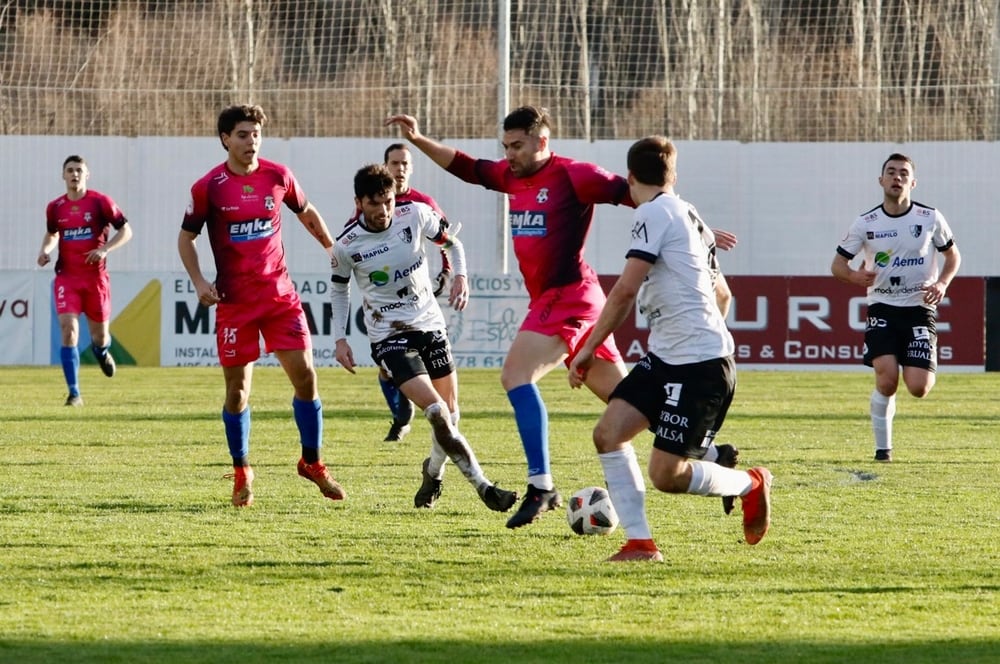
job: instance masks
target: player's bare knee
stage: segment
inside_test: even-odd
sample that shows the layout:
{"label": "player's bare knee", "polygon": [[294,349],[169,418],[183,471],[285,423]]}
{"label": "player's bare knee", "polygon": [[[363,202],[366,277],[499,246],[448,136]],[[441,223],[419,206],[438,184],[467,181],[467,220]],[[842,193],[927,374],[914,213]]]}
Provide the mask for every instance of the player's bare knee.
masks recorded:
{"label": "player's bare knee", "polygon": [[677,494],[686,492],[690,481],[686,481],[680,476],[672,474],[659,474],[650,478],[651,482],[658,491]]}

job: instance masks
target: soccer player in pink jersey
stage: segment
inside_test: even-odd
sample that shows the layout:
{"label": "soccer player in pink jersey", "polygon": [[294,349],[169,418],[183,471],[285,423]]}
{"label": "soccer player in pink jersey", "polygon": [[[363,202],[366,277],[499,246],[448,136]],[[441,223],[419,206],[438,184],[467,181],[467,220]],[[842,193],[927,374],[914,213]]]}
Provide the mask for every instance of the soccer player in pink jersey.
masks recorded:
{"label": "soccer player in pink jersey", "polygon": [[[226,391],[222,417],[234,469],[233,506],[251,506],[254,474],[249,462],[249,437],[251,421],[249,402],[254,362],[259,358],[259,340],[263,336],[266,352],[273,352],[294,387],[293,414],[300,436],[302,455],[298,463],[298,474],[316,484],[324,496],[336,501],[346,497],[343,488],[332,478],[321,458],[323,416],[313,361],[310,333],[300,300],[287,270],[281,235],[281,204],[287,205],[303,225],[329,253],[334,241],[320,213],[308,200],[289,167],[259,158],[265,114],[260,106],[241,105],[225,108],[218,117],[218,133],[228,158],[192,185],[191,197],[178,238],[178,251],[202,306],[216,305],[216,330],[219,359],[223,369]],[[216,264],[216,282],[206,280],[200,268],[196,239],[206,229]]]}
{"label": "soccer player in pink jersey", "polygon": [[[547,410],[535,383],[563,362],[567,363],[603,309],[605,296],[595,271],[583,259],[583,248],[593,217],[594,205],[604,203],[634,207],[626,180],[596,165],[555,155],[549,148],[551,124],[547,109],[526,105],[514,110],[504,119],[502,141],[506,159],[498,160],[477,159],[421,134],[416,118],[402,114],[390,116],[385,125],[398,125],[406,138],[436,163],[464,181],[507,194],[514,251],[529,294],[529,310],[507,354],[500,377],[512,405],[528,465],[528,488],[521,505],[506,523],[509,529],[533,523],[542,513],[560,506],[562,501],[554,485],[550,465]],[[611,334],[598,347],[584,384],[604,402],[627,371]],[[707,457],[723,463],[714,444]],[[736,449],[726,446],[734,456]]]}
{"label": "soccer player in pink jersey", "polygon": [[[79,386],[79,314],[87,317],[93,352],[104,374],[110,378],[115,374],[116,366],[110,351],[110,319],[111,311],[110,278],[106,265],[107,254],[127,243],[132,237],[131,227],[122,212],[109,196],[87,188],[89,169],[82,156],[72,155],[64,160],[62,174],[66,187],[66,193],[48,204],[46,211],[46,230],[37,260],[38,266],[46,266],[51,260],[51,253],[58,246],[54,285],[55,305],[61,332],[60,358],[69,393],[65,406],[83,406]],[[114,235],[109,238],[111,228],[115,229]]]}

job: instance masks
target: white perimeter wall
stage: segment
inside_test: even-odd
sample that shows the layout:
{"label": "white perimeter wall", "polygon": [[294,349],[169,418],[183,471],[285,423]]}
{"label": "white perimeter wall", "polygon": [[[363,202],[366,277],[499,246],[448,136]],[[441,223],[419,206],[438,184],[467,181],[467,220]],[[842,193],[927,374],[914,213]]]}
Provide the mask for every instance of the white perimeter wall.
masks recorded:
{"label": "white perimeter wall", "polygon": [[[696,205],[709,225],[738,233],[741,245],[723,257],[723,268],[731,275],[826,275],[839,239],[854,217],[880,203],[881,193],[876,181],[882,161],[893,151],[902,151],[916,160],[918,185],[913,198],[942,210],[953,226],[964,260],[961,273],[967,276],[999,275],[1000,234],[995,231],[1000,143],[825,144],[777,144],[679,141],[679,193]],[[111,271],[182,271],[174,246],[191,183],[226,156],[216,138],[104,137],[32,137],[0,136],[0,201],[0,270],[37,269],[35,260],[44,231],[44,205],[65,190],[60,176],[62,160],[71,153],[83,154],[92,168],[91,187],[114,196],[133,224],[134,240],[109,260]],[[395,139],[265,138],[262,156],[290,165],[335,235],[353,208],[352,175],[364,163],[381,161],[384,148]],[[499,195],[458,181],[415,151],[414,186],[434,196],[452,220],[461,221],[472,270],[482,273],[504,272],[502,244],[507,242],[498,229]],[[600,274],[618,273],[628,241],[630,210],[600,205],[587,247],[587,258]],[[623,174],[628,141],[562,141],[556,138],[552,145],[557,153],[596,163]],[[289,227],[284,236],[293,271],[325,271],[326,256],[303,228]],[[491,140],[450,142],[476,156],[498,157],[498,144]],[[212,273],[207,242],[202,243],[206,272]]]}

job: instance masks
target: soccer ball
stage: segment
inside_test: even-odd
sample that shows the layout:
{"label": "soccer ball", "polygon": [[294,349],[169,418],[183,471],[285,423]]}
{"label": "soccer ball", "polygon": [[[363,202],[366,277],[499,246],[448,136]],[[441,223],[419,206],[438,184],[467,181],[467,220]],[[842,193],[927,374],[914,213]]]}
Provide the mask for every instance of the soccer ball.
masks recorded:
{"label": "soccer ball", "polygon": [[571,529],[578,535],[605,535],[614,531],[619,523],[619,519],[607,490],[601,487],[588,487],[575,492],[567,503],[567,519]]}

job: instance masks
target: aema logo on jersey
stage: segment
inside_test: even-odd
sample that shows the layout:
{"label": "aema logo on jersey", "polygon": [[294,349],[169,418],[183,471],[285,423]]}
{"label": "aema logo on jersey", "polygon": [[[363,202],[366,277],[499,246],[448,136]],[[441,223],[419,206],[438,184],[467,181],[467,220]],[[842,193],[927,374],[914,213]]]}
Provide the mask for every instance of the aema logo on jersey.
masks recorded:
{"label": "aema logo on jersey", "polygon": [[231,241],[236,242],[243,242],[266,238],[274,234],[275,231],[272,225],[272,220],[268,218],[260,218],[241,222],[234,222],[229,225],[229,233]]}
{"label": "aema logo on jersey", "polygon": [[510,212],[509,219],[513,237],[544,237],[547,233],[546,213],[542,212],[523,211],[519,212]]}
{"label": "aema logo on jersey", "polygon": [[92,227],[86,226],[87,227],[82,227],[67,229],[63,231],[62,238],[68,241],[72,241],[89,240],[93,239],[93,231]]}
{"label": "aema logo on jersey", "polygon": [[891,257],[891,252],[882,251],[875,253],[874,262],[876,266],[884,268],[887,267],[890,261]]}

